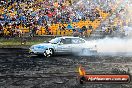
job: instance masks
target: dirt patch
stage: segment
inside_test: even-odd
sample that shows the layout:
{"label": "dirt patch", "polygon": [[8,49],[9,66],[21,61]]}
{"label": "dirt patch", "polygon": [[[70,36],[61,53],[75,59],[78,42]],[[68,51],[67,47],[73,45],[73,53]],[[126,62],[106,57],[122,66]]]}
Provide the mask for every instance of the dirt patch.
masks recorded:
{"label": "dirt patch", "polygon": [[78,68],[80,64],[85,68],[88,74],[101,74],[112,73],[114,74],[129,73],[127,72],[131,73],[132,67],[132,57],[127,57],[113,56],[115,57],[109,56],[89,56],[85,57],[77,56],[61,56],[61,55],[48,58],[46,58],[42,56],[32,56],[32,57],[28,54],[28,50],[26,49],[18,48],[13,49],[8,49],[4,48],[6,49],[0,49],[0,77],[1,75],[0,82],[0,86],[4,88],[85,88],[83,87],[88,88],[132,88],[132,82],[131,82],[127,84],[91,84],[87,83],[83,84],[84,85],[79,84],[79,80],[77,79],[78,73]]}

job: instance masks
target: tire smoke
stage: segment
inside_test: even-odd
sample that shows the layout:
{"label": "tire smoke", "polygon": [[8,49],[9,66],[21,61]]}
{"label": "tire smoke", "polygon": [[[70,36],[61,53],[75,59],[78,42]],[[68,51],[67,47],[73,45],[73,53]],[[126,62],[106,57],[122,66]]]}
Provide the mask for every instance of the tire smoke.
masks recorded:
{"label": "tire smoke", "polygon": [[124,38],[125,39],[117,38],[107,38],[98,40],[97,41],[96,43],[98,52],[132,52],[132,39],[128,39]]}
{"label": "tire smoke", "polygon": [[96,45],[96,49],[99,54],[108,55],[131,55],[132,57],[132,37],[130,37],[132,34],[132,32],[129,32],[129,36],[127,36],[123,38],[114,37],[114,38],[107,37],[103,39],[101,39],[89,41],[87,42],[91,45]]}

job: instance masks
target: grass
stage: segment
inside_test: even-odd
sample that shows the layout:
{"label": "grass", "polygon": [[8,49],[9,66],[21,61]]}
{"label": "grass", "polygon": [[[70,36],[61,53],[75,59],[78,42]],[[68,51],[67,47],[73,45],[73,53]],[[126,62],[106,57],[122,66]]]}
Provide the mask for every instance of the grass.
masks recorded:
{"label": "grass", "polygon": [[46,42],[52,39],[53,38],[47,37],[45,38],[41,37],[39,38],[28,38],[27,37],[26,42],[27,43],[23,44],[22,43],[23,40],[20,38],[11,38],[7,39],[3,38],[0,38],[0,46],[31,46],[32,45],[41,43]]}
{"label": "grass", "polygon": [[40,43],[43,43],[41,42],[27,42],[24,44],[23,44],[20,42],[15,42],[9,41],[7,42],[2,42],[0,45],[1,46],[10,45],[14,46],[13,45],[19,46],[17,45],[26,45],[24,46],[28,45],[32,45]]}

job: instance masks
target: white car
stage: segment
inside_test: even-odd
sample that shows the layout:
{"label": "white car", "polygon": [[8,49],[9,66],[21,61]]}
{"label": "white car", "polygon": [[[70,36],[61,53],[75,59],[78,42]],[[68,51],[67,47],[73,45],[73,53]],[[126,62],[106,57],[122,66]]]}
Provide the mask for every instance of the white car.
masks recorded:
{"label": "white car", "polygon": [[92,45],[92,47],[88,45],[87,41],[81,38],[77,37],[69,37],[65,36],[67,37],[58,37],[54,39],[53,39],[47,43],[43,43],[34,45],[29,48],[30,49],[30,53],[35,54],[42,54],[46,57],[49,57],[53,55],[54,54],[76,54],[83,53],[88,51],[89,52],[94,52],[92,51],[96,52],[96,48],[95,46],[93,47]]}

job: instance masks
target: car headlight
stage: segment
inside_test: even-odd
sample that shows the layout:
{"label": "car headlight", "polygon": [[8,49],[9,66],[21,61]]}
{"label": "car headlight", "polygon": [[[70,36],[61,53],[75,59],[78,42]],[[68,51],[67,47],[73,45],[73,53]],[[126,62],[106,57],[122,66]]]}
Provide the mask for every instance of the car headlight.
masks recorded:
{"label": "car headlight", "polygon": [[32,46],[28,49],[34,49],[34,46]]}

